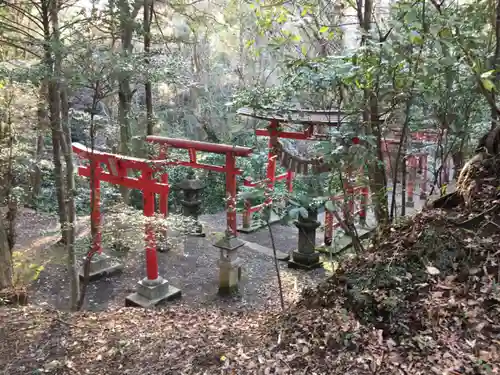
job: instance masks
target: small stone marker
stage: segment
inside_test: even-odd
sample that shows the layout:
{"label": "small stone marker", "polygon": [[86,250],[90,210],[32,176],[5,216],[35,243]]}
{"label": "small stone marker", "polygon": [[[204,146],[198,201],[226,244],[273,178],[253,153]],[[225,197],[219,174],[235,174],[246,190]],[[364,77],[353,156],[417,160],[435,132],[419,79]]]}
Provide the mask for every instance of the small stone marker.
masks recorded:
{"label": "small stone marker", "polygon": [[219,270],[219,295],[229,295],[238,291],[239,286],[239,282],[241,278],[241,270],[242,260],[238,256],[237,250],[245,244],[228,231],[227,230],[223,238],[215,243],[214,246],[220,249]]}

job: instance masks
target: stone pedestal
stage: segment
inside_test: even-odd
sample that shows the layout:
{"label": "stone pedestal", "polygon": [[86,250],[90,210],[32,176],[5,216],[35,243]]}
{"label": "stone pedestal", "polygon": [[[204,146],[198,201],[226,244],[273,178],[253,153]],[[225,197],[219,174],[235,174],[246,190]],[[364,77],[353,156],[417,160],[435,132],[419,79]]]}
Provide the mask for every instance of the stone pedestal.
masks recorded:
{"label": "stone pedestal", "polygon": [[199,198],[200,193],[204,188],[203,182],[195,177],[193,171],[190,171],[187,177],[176,186],[183,191],[184,198],[180,202],[183,207],[183,215],[190,219],[187,225],[189,229],[186,234],[201,237],[205,237],[202,226],[198,219],[201,212],[201,206],[202,202]]}
{"label": "stone pedestal", "polygon": [[203,225],[199,222],[198,218],[200,210],[201,204],[201,200],[192,201],[182,200],[181,199],[181,203],[183,207],[183,215],[189,218],[189,220],[186,224],[188,228],[186,234],[193,236],[200,237],[204,237],[207,235],[203,231]]}
{"label": "stone pedestal", "polygon": [[161,253],[167,252],[171,250],[171,246],[168,242],[168,230],[164,229],[158,229],[156,233],[156,248],[158,252],[163,252]]}
{"label": "stone pedestal", "polygon": [[218,293],[224,296],[233,294],[238,292],[239,286],[239,282],[241,279],[241,270],[242,260],[239,258],[231,261],[220,260],[218,261],[219,269],[219,288]]}
{"label": "stone pedestal", "polygon": [[414,208],[414,202],[412,198],[408,198],[406,201],[405,206],[408,208]]}
{"label": "stone pedestal", "polygon": [[170,251],[171,249],[171,245],[166,242],[166,240],[162,242],[157,244],[157,251],[160,252],[165,253]]}
{"label": "stone pedestal", "polygon": [[[242,225],[237,228],[238,232],[249,234],[257,231],[267,226],[267,222],[261,219],[252,220],[250,217],[250,221],[244,219]],[[281,218],[272,208],[270,211],[269,225],[272,225],[281,222]]]}
{"label": "stone pedestal", "polygon": [[308,218],[299,217],[299,220],[295,221],[295,226],[299,229],[298,242],[298,249],[292,253],[292,257],[287,264],[291,268],[295,268],[309,270],[321,267],[323,262],[320,262],[320,255],[316,250],[316,230],[321,225],[317,220],[317,212],[310,212]]}
{"label": "stone pedestal", "polygon": [[[103,277],[107,277],[120,272],[123,270],[123,265],[116,260],[112,258],[104,253],[95,253],[90,261],[89,276],[89,280],[92,281]],[[86,257],[85,257],[79,271],[79,276],[82,280],[84,277],[84,268],[86,260]]]}
{"label": "stone pedestal", "polygon": [[175,299],[181,297],[181,290],[168,284],[168,281],[159,276],[156,280],[150,280],[146,278],[138,282],[136,292],[126,297],[125,305],[131,307],[140,307],[147,308],[155,306],[161,302]]}
{"label": "stone pedestal", "polygon": [[223,296],[230,295],[238,291],[242,273],[241,269],[242,261],[238,256],[237,249],[238,249],[245,244],[231,234],[226,232],[225,236],[213,246],[220,248],[220,258],[218,262],[219,268],[219,288],[218,293]]}

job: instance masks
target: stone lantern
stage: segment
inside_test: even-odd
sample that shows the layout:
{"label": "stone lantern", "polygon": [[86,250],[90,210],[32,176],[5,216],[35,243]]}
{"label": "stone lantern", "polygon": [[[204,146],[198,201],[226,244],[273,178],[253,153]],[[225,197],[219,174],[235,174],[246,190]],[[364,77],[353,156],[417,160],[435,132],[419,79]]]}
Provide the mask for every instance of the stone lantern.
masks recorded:
{"label": "stone lantern", "polygon": [[300,214],[298,219],[293,223],[298,229],[298,249],[293,252],[288,264],[289,268],[294,268],[310,270],[312,269],[321,267],[323,265],[320,261],[320,255],[316,250],[316,231],[321,225],[317,219],[318,215],[317,209],[313,208],[308,208],[308,217],[304,218]]}
{"label": "stone lantern", "polygon": [[322,187],[323,181],[316,176],[308,176],[304,178],[308,186],[308,193],[306,197],[299,200],[302,207],[306,208],[307,212],[307,217],[299,215],[294,224],[298,229],[298,248],[293,253],[287,265],[291,268],[296,268],[308,270],[321,267],[320,255],[316,250],[316,230],[322,225],[318,220],[318,209],[315,203],[308,197],[316,197],[325,195]]}
{"label": "stone lantern", "polygon": [[238,291],[239,286],[239,282],[241,278],[241,270],[242,260],[238,256],[237,250],[245,244],[228,231],[227,230],[224,237],[215,243],[214,246],[220,249],[220,258],[218,262],[219,266],[219,295],[230,295]]}
{"label": "stone lantern", "polygon": [[195,177],[194,171],[190,170],[186,178],[179,183],[176,187],[183,191],[183,199],[180,201],[183,208],[183,215],[189,218],[191,222],[189,224],[190,228],[188,234],[201,237],[204,237],[203,228],[199,221],[199,217],[201,210],[201,204],[200,193],[205,187],[203,182],[199,179]]}

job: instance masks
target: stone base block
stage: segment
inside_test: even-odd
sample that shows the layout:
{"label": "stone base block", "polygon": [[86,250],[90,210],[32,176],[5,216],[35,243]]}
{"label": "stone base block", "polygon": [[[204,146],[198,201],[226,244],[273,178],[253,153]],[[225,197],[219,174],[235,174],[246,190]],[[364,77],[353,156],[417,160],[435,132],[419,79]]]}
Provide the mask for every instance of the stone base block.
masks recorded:
{"label": "stone base block", "polygon": [[[116,260],[103,253],[99,254],[95,254],[90,262],[89,276],[89,280],[92,281],[103,277],[107,277],[112,275],[123,271],[123,265]],[[79,271],[79,276],[82,280],[84,277],[84,263]],[[86,261],[84,257],[84,262]]]}
{"label": "stone base block", "polygon": [[405,206],[408,208],[414,208],[414,201],[406,201]]}
{"label": "stone base block", "polygon": [[[246,234],[253,233],[266,226],[267,224],[265,221],[261,220],[253,220],[250,226],[246,227],[242,226],[238,226],[237,231]],[[273,211],[271,210],[270,218],[269,220],[269,224],[272,225],[277,223],[281,221],[282,218]]]}
{"label": "stone base block", "polygon": [[181,297],[181,290],[168,284],[167,280],[160,277],[156,281],[150,281],[145,279],[140,281],[137,286],[137,292],[133,293],[126,297],[125,306],[130,307],[140,307],[147,308],[155,306],[161,302],[175,299]]}
{"label": "stone base block", "polygon": [[203,229],[203,224],[199,223],[197,219],[191,218],[189,218],[185,220],[185,224],[184,235],[195,237],[206,237],[206,234]]}
{"label": "stone base block", "polygon": [[165,243],[157,244],[157,251],[163,253],[169,252],[171,250],[171,246],[169,244]]}
{"label": "stone base block", "polygon": [[368,224],[367,223],[366,218],[360,218],[359,223],[359,227],[362,228],[368,228]]}
{"label": "stone base block", "polygon": [[317,252],[306,254],[300,253],[299,251],[295,251],[292,254],[292,258],[288,262],[288,267],[290,268],[297,269],[310,270],[322,267],[322,263],[320,260],[320,254]]}
{"label": "stone base block", "polygon": [[242,268],[241,270],[242,260],[239,258],[231,261],[219,260],[219,289],[218,293],[223,296],[232,294],[238,291],[239,286],[239,282],[242,276]]}
{"label": "stone base block", "polygon": [[196,237],[206,237],[206,233],[202,232],[187,232],[188,237],[189,236]]}
{"label": "stone base block", "polygon": [[307,271],[323,267],[323,263],[322,262],[318,262],[313,264],[303,264],[296,262],[292,259],[288,261],[288,267],[294,269],[296,269],[307,270]]}

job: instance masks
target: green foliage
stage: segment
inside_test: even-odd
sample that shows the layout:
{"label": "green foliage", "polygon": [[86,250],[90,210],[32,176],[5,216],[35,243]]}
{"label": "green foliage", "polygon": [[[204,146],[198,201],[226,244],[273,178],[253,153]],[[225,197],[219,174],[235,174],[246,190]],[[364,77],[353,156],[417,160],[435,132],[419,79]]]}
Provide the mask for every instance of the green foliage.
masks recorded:
{"label": "green foliage", "polygon": [[31,263],[29,259],[26,258],[26,255],[18,251],[14,251],[12,254],[13,268],[13,284],[16,286],[23,286],[27,285],[33,281],[37,280],[40,274],[44,270],[44,266],[42,265]]}
{"label": "green foliage", "polygon": [[[405,120],[400,116],[404,111],[409,128],[413,131],[424,129],[448,129],[447,137],[442,140],[440,147],[425,146],[427,152],[436,160],[446,153],[460,151],[467,153],[478,137],[488,126],[491,111],[484,97],[478,94],[477,82],[480,81],[487,92],[495,91],[495,73],[489,68],[494,43],[491,43],[491,4],[485,1],[463,5],[455,4],[437,9],[432,3],[400,1],[390,7],[390,16],[383,22],[378,21],[362,44],[352,52],[347,50],[327,55],[298,52],[287,54],[279,67],[280,86],[259,85],[241,89],[234,98],[234,104],[274,110],[283,114],[296,103],[306,108],[329,109],[341,105],[351,116],[346,117],[338,133],[332,133],[331,145],[322,144],[328,159],[340,167],[345,164],[346,153],[338,148],[338,137],[357,135],[369,146],[365,151],[357,150],[355,158],[361,164],[375,157],[376,143],[373,137],[362,135],[363,129],[359,114],[366,107],[365,90],[372,90],[375,94],[380,114],[401,126]],[[278,25],[290,20],[302,20],[317,12],[321,4],[308,2],[295,7],[280,5],[271,8],[257,7],[255,11],[260,32],[271,39],[269,50],[290,50],[292,40],[300,44],[300,38],[286,38],[277,30]],[[308,24],[319,36],[329,31],[328,27],[318,22]]]}

